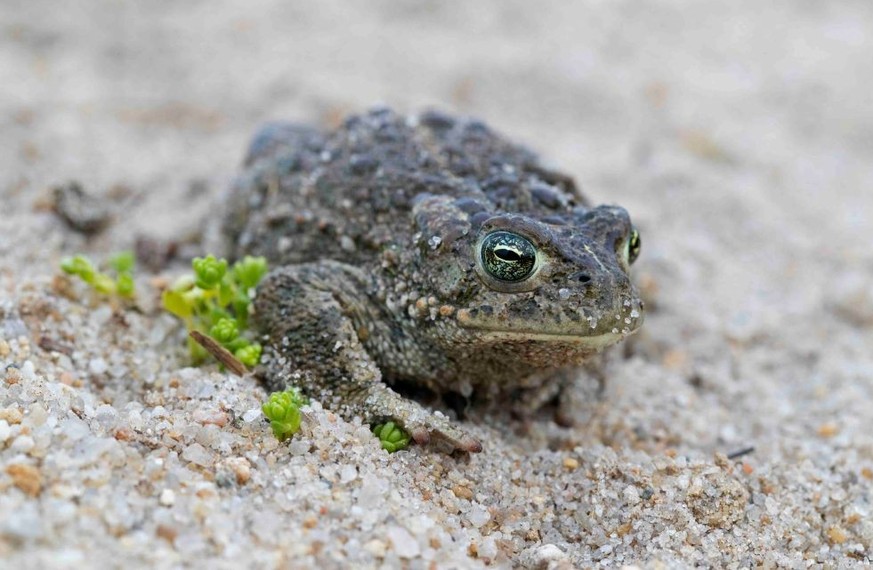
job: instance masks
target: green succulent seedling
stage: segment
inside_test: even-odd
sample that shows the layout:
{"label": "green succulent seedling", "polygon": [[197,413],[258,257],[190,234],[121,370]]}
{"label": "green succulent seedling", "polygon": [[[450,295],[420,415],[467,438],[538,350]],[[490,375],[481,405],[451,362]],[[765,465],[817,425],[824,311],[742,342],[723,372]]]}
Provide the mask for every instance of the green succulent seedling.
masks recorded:
{"label": "green succulent seedling", "polygon": [[108,264],[115,276],[98,271],[89,259],[83,255],[77,255],[63,259],[60,266],[65,273],[77,276],[99,293],[106,295],[116,295],[122,298],[131,299],[135,297],[135,287],[132,273],[135,267],[135,258],[132,252],[122,252],[109,259]]}
{"label": "green succulent seedling", "polygon": [[[226,260],[212,255],[195,258],[192,262],[193,274],[186,275],[177,280],[172,287],[163,293],[162,302],[165,309],[182,320],[189,331],[198,331],[209,336],[230,352],[247,367],[255,367],[260,360],[262,349],[260,345],[251,341],[247,328],[252,292],[267,272],[268,266],[265,258],[248,256],[230,266]],[[206,357],[206,351],[189,337],[188,343],[192,359],[196,362],[202,362]]]}
{"label": "green succulent seedling", "polygon": [[405,449],[408,445],[410,441],[410,435],[394,423],[389,421],[388,423],[378,425],[373,428],[373,433],[379,438],[382,448],[391,453]]}
{"label": "green succulent seedling", "polygon": [[262,410],[265,416],[269,421],[274,434],[279,441],[284,441],[293,436],[299,429],[301,421],[301,415],[300,408],[308,403],[308,399],[301,395],[298,389],[292,387],[282,392],[276,392],[271,394],[267,402],[262,405]]}

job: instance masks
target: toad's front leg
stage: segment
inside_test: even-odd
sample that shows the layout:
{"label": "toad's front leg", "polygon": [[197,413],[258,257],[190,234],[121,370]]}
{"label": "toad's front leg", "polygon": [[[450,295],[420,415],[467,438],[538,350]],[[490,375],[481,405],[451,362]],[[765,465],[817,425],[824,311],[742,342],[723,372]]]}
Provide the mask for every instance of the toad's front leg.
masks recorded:
{"label": "toad's front leg", "polygon": [[430,412],[417,403],[402,397],[383,383],[381,372],[361,342],[354,323],[355,317],[368,314],[364,280],[359,271],[350,266],[335,262],[325,261],[280,268],[270,273],[259,287],[255,303],[255,317],[261,330],[269,336],[268,357],[263,371],[269,390],[284,390],[290,383],[347,419],[358,416],[370,424],[391,420],[406,429],[417,443],[427,443],[431,438],[445,442],[449,448],[478,453],[483,448],[478,440],[457,427],[445,416]]}

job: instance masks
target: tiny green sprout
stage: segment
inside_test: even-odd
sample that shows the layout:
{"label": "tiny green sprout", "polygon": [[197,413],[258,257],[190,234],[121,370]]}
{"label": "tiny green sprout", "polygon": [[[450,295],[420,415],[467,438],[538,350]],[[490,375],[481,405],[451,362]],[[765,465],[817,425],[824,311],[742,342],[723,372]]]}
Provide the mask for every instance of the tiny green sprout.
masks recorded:
{"label": "tiny green sprout", "polygon": [[292,436],[298,431],[301,421],[300,407],[307,403],[296,388],[290,388],[285,391],[272,393],[267,401],[262,406],[262,411],[270,422],[274,434],[280,441],[284,441]]}
{"label": "tiny green sprout", "polygon": [[113,268],[118,274],[129,274],[133,272],[135,265],[135,257],[133,252],[125,251],[117,254],[109,259],[109,266]]}
{"label": "tiny green sprout", "polygon": [[209,333],[210,336],[225,346],[235,340],[239,335],[239,328],[236,320],[229,318],[221,318],[217,323],[210,328]]}
{"label": "tiny green sprout", "polygon": [[[193,274],[181,277],[167,290],[162,293],[163,306],[166,310],[183,320],[189,333],[196,331],[210,337],[231,353],[247,367],[254,367],[260,362],[261,347],[253,342],[253,334],[247,330],[249,312],[252,302],[249,293],[266,273],[267,267],[265,258],[247,257],[230,267],[226,259],[208,256],[192,260]],[[188,341],[193,362],[199,363],[206,357],[198,342]]]}
{"label": "tiny green sprout", "polygon": [[233,267],[233,272],[234,276],[241,287],[246,292],[250,289],[256,286],[267,272],[267,263],[266,258],[262,257],[245,256],[242,260],[235,263]]}
{"label": "tiny green sprout", "polygon": [[165,310],[188,322],[192,316],[193,312],[193,306],[187,300],[182,292],[171,289],[164,291],[162,295],[162,303]]}
{"label": "tiny green sprout", "polygon": [[391,453],[407,448],[410,441],[410,436],[402,429],[393,422],[389,422],[377,425],[373,429],[373,433],[379,438],[382,448]]}
{"label": "tiny green sprout", "polygon": [[254,343],[247,346],[244,346],[238,349],[234,352],[234,356],[241,362],[248,367],[251,368],[255,366],[259,363],[262,352],[262,348],[258,343]]}
{"label": "tiny green sprout", "polygon": [[225,259],[216,259],[212,254],[204,258],[195,258],[192,263],[195,274],[195,283],[197,287],[206,290],[210,290],[216,287],[220,283],[226,272],[228,263]]}
{"label": "tiny green sprout", "polygon": [[63,259],[61,263],[61,268],[65,273],[78,276],[84,281],[89,284],[92,284],[94,279],[95,269],[89,260],[85,256],[77,255],[73,257]]}
{"label": "tiny green sprout", "polygon": [[65,273],[77,276],[92,287],[96,292],[107,295],[115,294],[127,298],[133,298],[135,294],[135,288],[132,273],[135,262],[133,254],[129,252],[125,252],[112,257],[108,265],[114,270],[116,277],[112,277],[95,269],[94,265],[85,256],[79,255],[63,259],[61,263],[61,268]]}
{"label": "tiny green sprout", "polygon": [[133,278],[130,273],[119,273],[116,283],[116,289],[119,295],[123,297],[130,298],[134,296],[135,290]]}
{"label": "tiny green sprout", "polygon": [[90,283],[97,292],[108,295],[113,293],[116,289],[115,281],[107,275],[98,272],[93,275],[93,279]]}

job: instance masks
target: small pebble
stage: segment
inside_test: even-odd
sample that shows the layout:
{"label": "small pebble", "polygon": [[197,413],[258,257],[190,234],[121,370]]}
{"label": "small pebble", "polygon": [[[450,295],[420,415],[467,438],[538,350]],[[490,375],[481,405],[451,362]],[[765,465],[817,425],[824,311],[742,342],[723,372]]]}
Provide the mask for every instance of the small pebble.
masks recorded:
{"label": "small pebble", "polygon": [[161,505],[166,506],[172,506],[175,502],[175,493],[170,489],[164,489],[160,495],[159,501]]}
{"label": "small pebble", "polygon": [[243,422],[250,423],[262,417],[263,416],[262,412],[260,408],[254,408],[246,411],[242,416]]}
{"label": "small pebble", "polygon": [[395,525],[391,525],[386,530],[386,536],[391,543],[394,551],[400,558],[413,558],[419,555],[420,551],[419,544],[409,531],[402,527]]}
{"label": "small pebble", "polygon": [[381,559],[385,557],[387,546],[385,542],[378,539],[372,539],[364,544],[364,549],[370,553],[377,558]]}
{"label": "small pebble", "polygon": [[6,467],[6,472],[12,479],[13,484],[26,494],[35,497],[40,494],[42,487],[42,477],[40,471],[34,466],[27,464],[13,464]]}
{"label": "small pebble", "polygon": [[211,453],[199,443],[194,443],[185,448],[182,454],[182,458],[192,463],[205,467],[212,465],[213,461],[213,457]]}
{"label": "small pebble", "polygon": [[4,420],[11,424],[20,424],[23,418],[23,414],[21,410],[15,407],[11,407],[0,410],[0,420]]}
{"label": "small pebble", "polygon": [[531,566],[535,568],[540,568],[544,569],[551,568],[553,564],[559,563],[567,559],[566,555],[560,548],[553,544],[544,544],[533,549],[529,556],[530,561],[532,562]]}
{"label": "small pebble", "polygon": [[223,428],[228,422],[228,414],[220,410],[198,410],[194,412],[193,417],[194,421],[204,425],[215,425]]}
{"label": "small pebble", "polygon": [[106,372],[108,368],[107,364],[105,360],[101,358],[95,358],[90,360],[88,365],[89,371],[93,374],[97,375],[102,374]]}
{"label": "small pebble", "polygon": [[26,453],[30,451],[34,448],[35,444],[34,440],[31,436],[27,435],[20,435],[14,439],[10,447],[11,447],[12,451]]}
{"label": "small pebble", "polygon": [[356,469],[354,465],[346,464],[341,468],[340,475],[340,482],[344,483],[348,483],[356,479],[358,474]]}

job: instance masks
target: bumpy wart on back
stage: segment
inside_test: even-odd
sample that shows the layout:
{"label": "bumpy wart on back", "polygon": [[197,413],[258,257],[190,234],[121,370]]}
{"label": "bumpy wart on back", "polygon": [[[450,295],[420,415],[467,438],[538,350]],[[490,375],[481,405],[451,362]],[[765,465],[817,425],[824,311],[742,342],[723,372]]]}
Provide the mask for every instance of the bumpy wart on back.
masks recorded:
{"label": "bumpy wart on back", "polygon": [[591,206],[568,176],[544,167],[530,151],[511,143],[480,122],[430,112],[412,119],[383,110],[349,118],[340,128],[328,133],[287,123],[266,125],[251,144],[244,169],[233,190],[224,229],[236,255],[265,255],[276,268],[260,286],[255,304],[256,318],[270,345],[262,374],[271,390],[292,384],[348,418],[358,415],[370,423],[392,420],[406,428],[418,443],[439,439],[445,449],[482,450],[479,442],[440,412],[434,413],[388,388],[398,382],[524,408],[549,400],[574,378],[577,365],[635,331],[642,323],[643,306],[629,276],[629,267],[639,253],[640,239],[626,211],[618,206]]}

